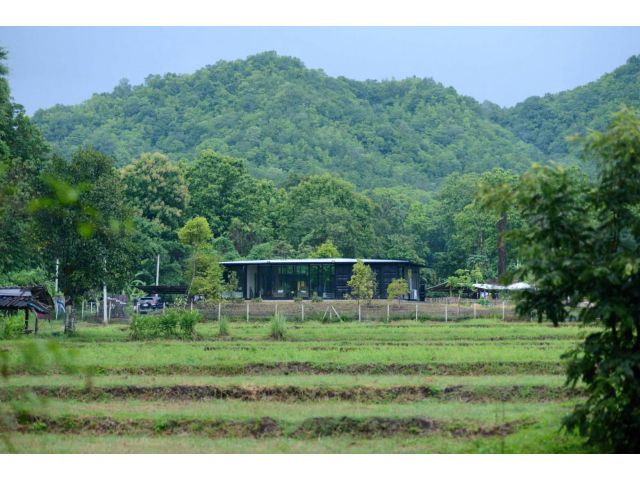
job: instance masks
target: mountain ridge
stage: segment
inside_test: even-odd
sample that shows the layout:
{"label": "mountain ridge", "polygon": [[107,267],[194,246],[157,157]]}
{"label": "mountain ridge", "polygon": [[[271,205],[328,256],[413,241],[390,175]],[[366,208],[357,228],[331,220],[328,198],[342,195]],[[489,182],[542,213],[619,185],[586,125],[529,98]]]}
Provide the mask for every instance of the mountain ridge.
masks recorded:
{"label": "mountain ridge", "polygon": [[[34,122],[59,152],[67,156],[78,146],[92,146],[117,158],[119,165],[128,163],[145,151],[160,151],[175,159],[191,159],[200,151],[207,148],[246,159],[253,175],[281,182],[290,174],[335,173],[363,188],[404,185],[430,190],[440,179],[453,172],[480,172],[498,167],[522,172],[534,161],[571,157],[568,150],[549,136],[561,134],[568,129],[561,121],[566,96],[561,98],[559,107],[557,97],[531,97],[511,108],[503,108],[487,102],[481,103],[433,80],[414,77],[401,80],[354,80],[343,77],[329,77],[322,69],[308,69],[300,59],[264,52],[241,60],[221,61],[188,74],[149,75],[141,85],[132,86],[124,80],[109,93],[100,93],[75,106],[57,106],[35,112]],[[553,125],[539,125],[540,112],[553,120]],[[633,97],[636,76],[631,74],[631,90],[623,98]],[[592,123],[587,114],[581,123],[588,126]],[[587,85],[596,84],[616,70]],[[637,62],[633,56],[626,64]]]}

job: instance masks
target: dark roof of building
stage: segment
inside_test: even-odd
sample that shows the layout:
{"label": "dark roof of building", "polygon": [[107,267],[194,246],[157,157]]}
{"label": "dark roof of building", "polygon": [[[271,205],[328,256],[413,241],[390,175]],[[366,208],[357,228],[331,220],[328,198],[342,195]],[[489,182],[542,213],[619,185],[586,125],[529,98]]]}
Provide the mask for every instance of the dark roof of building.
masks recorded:
{"label": "dark roof of building", "polygon": [[8,310],[31,309],[41,313],[48,313],[49,309],[53,307],[53,300],[44,286],[27,286],[23,287],[17,286],[8,286],[6,287],[0,287],[0,309]]}
{"label": "dark roof of building", "polygon": [[187,286],[175,286],[159,285],[157,286],[143,286],[137,287],[146,293],[151,294],[187,294]]}
{"label": "dark roof of building", "polygon": [[366,259],[344,258],[309,258],[307,259],[276,259],[254,260],[228,261],[220,262],[221,264],[226,266],[241,265],[268,265],[266,264],[277,265],[306,264],[312,263],[317,264],[354,264],[359,260],[366,264],[398,264],[424,266],[407,260],[387,259]]}

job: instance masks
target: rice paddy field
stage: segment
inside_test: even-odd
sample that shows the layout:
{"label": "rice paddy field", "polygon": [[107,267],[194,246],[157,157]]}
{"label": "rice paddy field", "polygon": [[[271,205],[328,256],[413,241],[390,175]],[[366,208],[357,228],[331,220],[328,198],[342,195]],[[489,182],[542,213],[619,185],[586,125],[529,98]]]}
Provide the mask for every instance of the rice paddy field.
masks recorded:
{"label": "rice paddy field", "polygon": [[[30,453],[506,453],[574,453],[587,451],[580,438],[560,431],[560,421],[580,398],[583,390],[565,387],[561,354],[574,347],[589,331],[572,324],[556,327],[545,324],[482,319],[449,322],[417,321],[327,323],[288,321],[285,340],[271,340],[269,321],[229,321],[229,336],[219,337],[217,320],[198,324],[196,339],[130,340],[129,325],[78,325],[75,335],[64,336],[60,324],[45,322],[37,339],[0,340],[7,376],[0,385],[0,398],[4,413],[0,450]],[[46,346],[54,340],[57,347],[35,360],[29,357],[28,345]],[[67,358],[82,371],[68,370],[59,357]]]}

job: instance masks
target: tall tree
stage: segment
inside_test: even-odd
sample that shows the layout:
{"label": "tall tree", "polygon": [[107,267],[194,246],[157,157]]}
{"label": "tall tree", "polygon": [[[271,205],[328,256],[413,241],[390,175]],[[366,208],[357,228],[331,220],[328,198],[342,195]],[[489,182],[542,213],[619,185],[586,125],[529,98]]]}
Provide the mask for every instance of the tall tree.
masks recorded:
{"label": "tall tree", "polygon": [[375,275],[370,266],[364,264],[361,260],[357,260],[353,267],[353,272],[351,277],[347,284],[351,290],[351,296],[357,299],[359,305],[361,300],[371,301],[376,291],[376,282]]}
{"label": "tall tree", "polygon": [[9,70],[4,63],[7,57],[7,51],[0,47],[0,232],[0,272],[4,273],[23,269],[30,269],[38,266],[40,258],[31,234],[33,227],[33,223],[27,208],[29,201],[35,196],[41,194],[39,176],[48,164],[48,147],[40,133],[32,124],[29,118],[25,115],[23,107],[13,102],[10,93],[9,85],[6,76]]}
{"label": "tall tree", "polygon": [[137,210],[139,214],[151,221],[157,221],[164,230],[172,232],[178,229],[183,223],[189,199],[189,193],[182,169],[163,154],[157,152],[153,153],[144,153],[132,163],[122,168],[121,172],[125,185],[125,193],[130,204]]}
{"label": "tall tree", "polygon": [[299,248],[306,245],[314,247],[330,239],[340,252],[347,256],[367,256],[374,255],[379,251],[378,240],[373,229],[373,204],[367,197],[355,191],[353,185],[330,175],[308,177],[290,190],[284,213],[284,234],[291,244]]}
{"label": "tall tree", "polygon": [[246,197],[249,192],[252,179],[249,175],[246,164],[243,160],[232,157],[221,155],[211,150],[204,150],[199,155],[187,168],[187,181],[191,198],[189,211],[191,215],[199,215],[205,217],[213,230],[218,235],[227,231],[234,217],[248,221],[252,207]]}
{"label": "tall tree", "polygon": [[209,269],[209,264],[213,261],[211,243],[213,235],[206,218],[202,217],[194,217],[185,223],[185,224],[178,232],[178,236],[181,242],[191,248],[191,255],[188,261],[189,266],[188,283],[189,283],[188,294],[192,294],[193,287],[201,282],[196,281],[196,277],[205,277]]}
{"label": "tall tree", "polygon": [[144,283],[152,283],[156,275],[156,257],[160,254],[160,277],[163,284],[181,283],[182,269],[181,263],[185,255],[184,248],[177,238],[177,229],[183,224],[189,199],[189,194],[182,168],[163,154],[156,152],[143,154],[132,163],[122,168],[121,173],[125,186],[125,193],[128,203],[135,209],[136,242],[140,247],[136,256],[138,265],[136,277]]}
{"label": "tall tree", "polygon": [[336,247],[331,240],[327,240],[317,247],[313,253],[310,258],[338,258],[342,256],[339,251]]}
{"label": "tall tree", "polygon": [[585,145],[585,156],[597,164],[597,175],[594,180],[579,176],[575,170],[568,170],[558,166],[538,167],[523,177],[519,186],[509,199],[518,204],[527,226],[516,232],[523,264],[519,276],[534,283],[535,288],[523,293],[518,308],[521,312],[549,319],[557,324],[566,320],[578,308],[580,321],[584,324],[599,327],[597,331],[589,334],[578,348],[568,354],[568,382],[574,385],[581,380],[586,386],[587,400],[578,404],[564,423],[570,430],[575,429],[603,451],[638,453],[640,449],[640,185],[640,119],[636,113],[626,110],[617,114],[605,132],[588,135]]}
{"label": "tall tree", "polygon": [[111,291],[118,291],[124,288],[134,274],[133,212],[127,204],[124,194],[124,186],[112,158],[92,150],[78,150],[69,163],[57,158],[44,177],[48,190],[48,194],[32,203],[32,207],[35,211],[36,224],[48,271],[53,272],[56,258],[60,260],[60,289],[73,300],[90,290],[101,288],[105,283]]}

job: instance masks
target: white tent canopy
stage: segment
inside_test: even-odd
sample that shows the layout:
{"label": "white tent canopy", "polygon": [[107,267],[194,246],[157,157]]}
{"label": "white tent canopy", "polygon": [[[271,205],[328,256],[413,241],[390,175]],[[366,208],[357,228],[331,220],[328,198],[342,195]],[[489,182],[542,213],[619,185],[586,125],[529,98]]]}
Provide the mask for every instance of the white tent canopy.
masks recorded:
{"label": "white tent canopy", "polygon": [[479,283],[473,284],[473,287],[479,289],[479,290],[494,291],[506,290],[513,291],[525,290],[533,288],[531,285],[525,282],[519,282],[506,286],[497,285],[493,284],[483,284]]}

